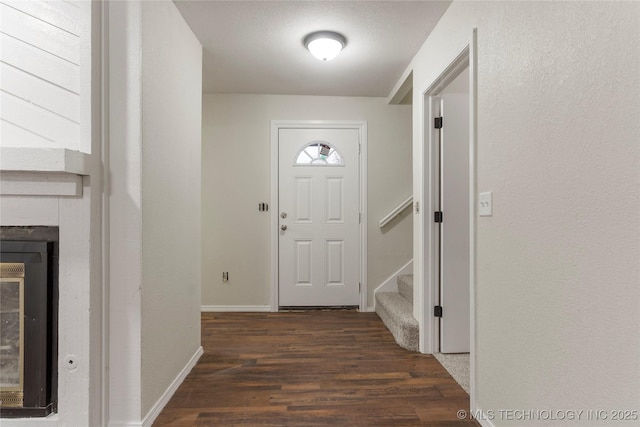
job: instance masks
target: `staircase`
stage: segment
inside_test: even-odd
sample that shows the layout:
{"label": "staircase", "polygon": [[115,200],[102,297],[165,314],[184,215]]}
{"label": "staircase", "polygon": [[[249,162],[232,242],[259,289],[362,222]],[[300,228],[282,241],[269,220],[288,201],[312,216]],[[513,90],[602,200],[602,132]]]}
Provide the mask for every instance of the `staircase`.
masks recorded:
{"label": "staircase", "polygon": [[400,275],[397,279],[398,292],[379,292],[375,294],[376,306],[376,312],[386,326],[394,337],[398,345],[408,350],[414,351],[418,351],[419,341],[419,326],[417,321],[413,316],[413,275]]}

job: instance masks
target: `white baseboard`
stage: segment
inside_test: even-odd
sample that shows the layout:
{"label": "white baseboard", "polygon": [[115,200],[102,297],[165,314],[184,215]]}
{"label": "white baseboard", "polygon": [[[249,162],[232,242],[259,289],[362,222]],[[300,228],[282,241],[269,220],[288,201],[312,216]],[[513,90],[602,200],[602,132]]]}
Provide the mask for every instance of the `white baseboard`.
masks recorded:
{"label": "white baseboard", "polygon": [[174,394],[175,392],[195,365],[203,353],[203,347],[200,346],[186,365],[179,373],[167,389],[160,398],[154,405],[143,419],[140,425],[142,427],[151,427],[153,423]]}
{"label": "white baseboard", "polygon": [[2,422],[0,424],[3,427],[57,427],[59,420],[59,414],[50,414],[49,416],[41,418],[17,418],[13,419],[9,418],[2,418]]}
{"label": "white baseboard", "polygon": [[494,418],[493,414],[487,413],[481,409],[477,407],[474,411],[474,415],[478,415],[472,418],[483,427],[495,427],[495,425],[492,421]]}
{"label": "white baseboard", "polygon": [[[403,266],[397,271],[390,276],[379,286],[374,290],[374,294],[380,292],[398,292],[397,283],[397,277],[400,275],[409,274],[413,274],[413,258]],[[375,309],[375,298],[374,300],[374,311]]]}
{"label": "white baseboard", "polygon": [[202,305],[201,308],[201,312],[271,312],[271,305]]}

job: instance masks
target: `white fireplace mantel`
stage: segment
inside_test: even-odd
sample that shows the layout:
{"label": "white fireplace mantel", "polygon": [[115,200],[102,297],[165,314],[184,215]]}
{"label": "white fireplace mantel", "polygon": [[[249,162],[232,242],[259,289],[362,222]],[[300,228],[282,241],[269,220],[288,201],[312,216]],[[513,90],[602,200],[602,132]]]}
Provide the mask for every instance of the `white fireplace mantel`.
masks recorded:
{"label": "white fireplace mantel", "polygon": [[47,172],[66,173],[80,175],[87,175],[87,166],[90,155],[82,152],[61,148],[43,148],[21,147],[0,147],[0,171],[5,172]]}
{"label": "white fireplace mantel", "polygon": [[0,194],[7,196],[82,196],[82,175],[88,175],[89,154],[62,148],[0,147]]}

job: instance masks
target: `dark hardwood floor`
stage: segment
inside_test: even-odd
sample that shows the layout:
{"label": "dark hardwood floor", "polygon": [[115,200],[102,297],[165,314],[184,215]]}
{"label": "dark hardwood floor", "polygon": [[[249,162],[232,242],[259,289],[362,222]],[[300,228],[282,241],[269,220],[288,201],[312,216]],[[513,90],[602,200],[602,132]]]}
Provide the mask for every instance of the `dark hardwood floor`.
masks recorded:
{"label": "dark hardwood floor", "polygon": [[153,426],[300,426],[368,426],[478,426],[474,421],[457,419],[457,410],[469,410],[469,397],[434,357],[400,349],[375,313],[360,313],[352,311],[310,311],[283,313],[202,313],[202,340],[204,354],[157,419]]}

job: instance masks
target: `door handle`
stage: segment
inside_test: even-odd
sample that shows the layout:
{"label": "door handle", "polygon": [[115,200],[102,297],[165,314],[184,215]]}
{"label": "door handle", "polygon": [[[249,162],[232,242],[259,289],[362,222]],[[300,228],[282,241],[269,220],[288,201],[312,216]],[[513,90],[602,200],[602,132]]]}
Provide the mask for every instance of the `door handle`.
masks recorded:
{"label": "door handle", "polygon": [[280,227],[282,231],[286,231],[287,229],[287,225],[283,225],[285,224],[281,225],[281,227]]}

